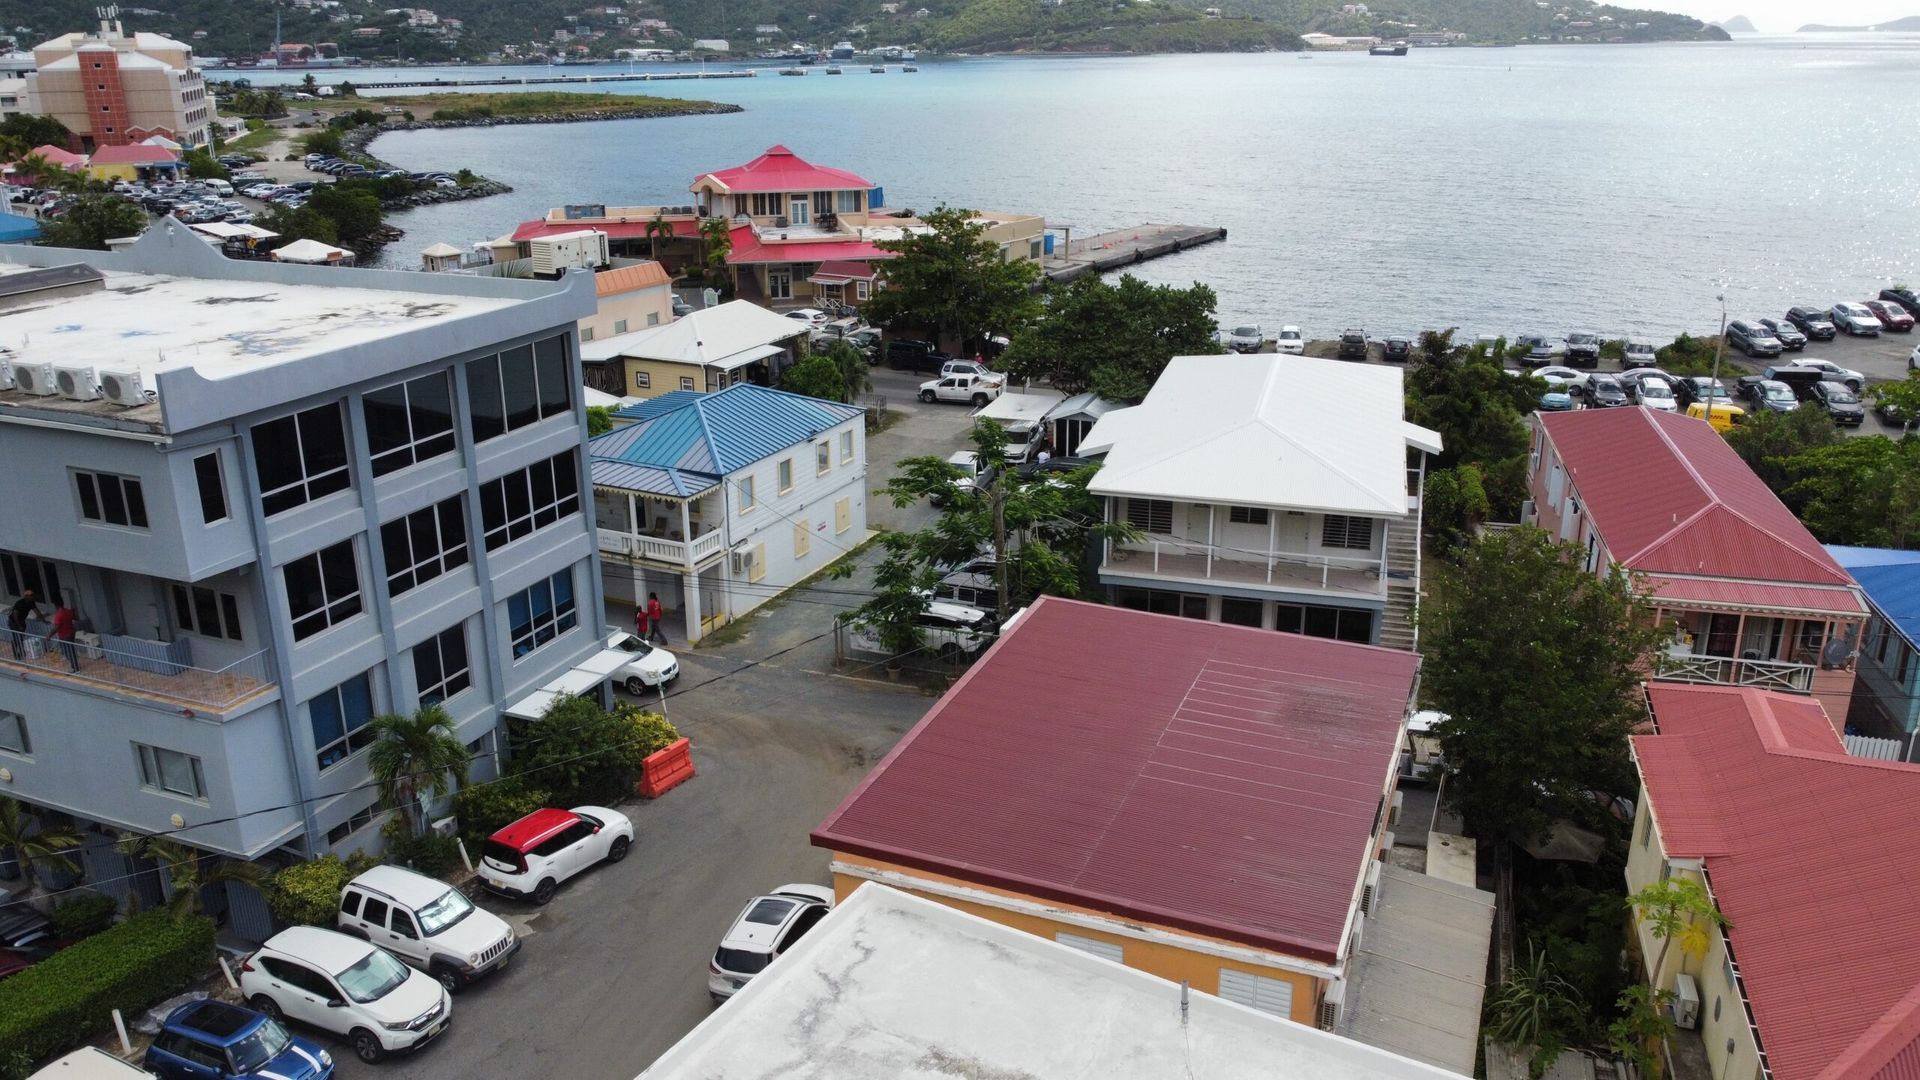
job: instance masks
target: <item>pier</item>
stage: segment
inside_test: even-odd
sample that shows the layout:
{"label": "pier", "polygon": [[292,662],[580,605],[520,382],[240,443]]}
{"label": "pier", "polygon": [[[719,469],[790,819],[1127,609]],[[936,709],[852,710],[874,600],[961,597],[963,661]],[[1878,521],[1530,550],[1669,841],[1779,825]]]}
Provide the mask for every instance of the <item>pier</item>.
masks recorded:
{"label": "pier", "polygon": [[1069,229],[1064,251],[1058,249],[1044,259],[1043,272],[1053,282],[1067,282],[1084,275],[1118,269],[1204,244],[1224,240],[1227,234],[1224,227],[1159,224],[1145,224],[1129,229],[1115,230],[1081,238],[1074,237]]}
{"label": "pier", "polygon": [[[703,72],[671,72],[589,75],[564,75],[478,79],[442,79],[399,81],[353,82],[356,90],[433,88],[474,88],[543,85],[582,85],[604,83],[743,78],[756,76],[756,69]],[[242,73],[252,69],[230,69]],[[340,69],[343,73],[352,69]]]}

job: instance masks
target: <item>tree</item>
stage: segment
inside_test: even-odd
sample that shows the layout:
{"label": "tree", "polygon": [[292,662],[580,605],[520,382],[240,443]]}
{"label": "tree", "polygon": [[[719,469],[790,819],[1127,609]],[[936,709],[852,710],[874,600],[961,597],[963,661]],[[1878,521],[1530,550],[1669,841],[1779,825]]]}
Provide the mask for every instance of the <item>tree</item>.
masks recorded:
{"label": "tree", "polygon": [[[1505,341],[1488,346],[1455,346],[1451,330],[1423,334],[1419,345],[1420,359],[1406,374],[1407,417],[1411,422],[1433,429],[1441,436],[1443,451],[1433,459],[1428,483],[1439,482],[1443,501],[1424,515],[1429,528],[1442,543],[1463,539],[1484,517],[1512,520],[1525,496],[1525,464],[1530,440],[1524,417],[1534,410],[1547,385],[1542,380],[1506,372],[1499,359]],[[1466,465],[1475,466],[1475,476],[1455,475],[1450,478],[1436,475]]]}
{"label": "tree", "polygon": [[1920,369],[1910,369],[1906,380],[1879,384],[1870,390],[1871,396],[1885,408],[1885,416],[1890,422],[1899,423],[1905,432],[1911,432],[1915,424],[1920,421]]}
{"label": "tree", "polygon": [[340,157],[346,152],[339,129],[329,127],[309,132],[299,138],[299,142],[305,153]]}
{"label": "tree", "polygon": [[166,908],[176,922],[184,922],[201,913],[204,907],[203,890],[209,886],[226,883],[244,884],[266,893],[270,887],[272,875],[260,864],[225,858],[200,851],[167,837],[127,833],[122,835],[119,846],[122,853],[153,860],[166,876],[169,888]]}
{"label": "tree", "polygon": [[613,428],[612,418],[613,408],[609,406],[588,406],[586,411],[589,437],[595,436],[609,432]]}
{"label": "tree", "polygon": [[273,207],[255,220],[257,226],[277,234],[276,247],[301,239],[309,239],[336,246],[339,241],[339,230],[333,220],[308,206],[293,208]]}
{"label": "tree", "polygon": [[1662,370],[1679,376],[1708,375],[1712,373],[1719,342],[1718,335],[1697,338],[1683,332],[1671,343],[1656,350],[1656,358]]}
{"label": "tree", "polygon": [[1669,1011],[1674,995],[1673,991],[1653,988],[1642,984],[1628,986],[1615,1003],[1621,1015],[1608,1027],[1609,1048],[1632,1061],[1642,1075],[1659,1080],[1664,1070],[1664,1058],[1651,1050],[1662,1045],[1676,1033],[1677,1027]]}
{"label": "tree", "polygon": [[872,323],[896,332],[918,330],[927,332],[938,342],[958,342],[963,352],[975,351],[993,334],[1017,336],[1038,312],[1039,305],[1030,288],[1041,272],[1032,260],[1006,261],[996,243],[984,237],[985,226],[972,211],[943,207],[921,216],[929,231],[911,233],[899,239],[881,241],[876,245],[894,256],[884,262],[885,285],[868,301],[864,312]]}
{"label": "tree", "polygon": [[370,240],[385,221],[378,196],[357,184],[336,184],[315,187],[305,209],[309,209],[333,221],[341,245],[350,246]]}
{"label": "tree", "polygon": [[840,401],[845,388],[840,369],[828,355],[816,353],[787,369],[781,376],[779,388],[792,393],[830,401]]}
{"label": "tree", "polygon": [[730,284],[727,272],[727,259],[732,247],[731,232],[726,218],[710,217],[700,220],[699,229],[701,241],[701,265],[704,283],[709,287],[725,291]]}
{"label": "tree", "polygon": [[1530,942],[1528,959],[1514,965],[1486,1005],[1486,1034],[1494,1041],[1515,1050],[1528,1053],[1530,1077],[1541,1077],[1569,1044],[1569,1034],[1579,1029],[1585,1008],[1576,989],[1555,971],[1545,950],[1535,950]]}
{"label": "tree", "polygon": [[1705,955],[1711,943],[1711,929],[1727,929],[1731,924],[1718,910],[1702,882],[1692,877],[1671,876],[1649,885],[1626,898],[1626,903],[1644,922],[1649,933],[1663,943],[1651,970],[1657,978],[1660,974],[1669,949],[1677,936],[1684,952],[1697,958]]}
{"label": "tree", "polygon": [[1825,543],[1878,547],[1905,548],[1920,546],[1920,437],[1908,436],[1895,440],[1879,435],[1847,438],[1835,444],[1803,451],[1781,462],[1788,483],[1781,495],[1816,537]]}
{"label": "tree", "polygon": [[42,243],[48,246],[96,250],[107,250],[107,239],[136,236],[144,232],[148,224],[147,216],[136,206],[111,194],[82,195],[60,218],[42,224]]}
{"label": "tree", "polygon": [[409,716],[387,714],[374,717],[370,723],[374,739],[368,759],[370,772],[385,801],[397,810],[407,832],[417,835],[422,829],[421,813],[427,800],[444,797],[457,782],[463,785],[473,756],[460,738],[452,718],[437,704],[423,708]]}
{"label": "tree", "polygon": [[849,341],[837,340],[832,342],[821,351],[835,366],[840,382],[840,393],[836,400],[853,405],[860,395],[871,391],[873,387],[870,372],[870,363],[865,353]]}
{"label": "tree", "polygon": [[1068,395],[1091,390],[1113,400],[1136,402],[1144,397],[1172,356],[1214,354],[1222,350],[1214,338],[1217,297],[1210,287],[1197,283],[1187,288],[1153,286],[1128,273],[1113,285],[1090,273],[1055,291],[1043,313],[1013,340],[1001,363],[1010,373],[1031,380],[1044,380]]}
{"label": "tree", "polygon": [[634,771],[625,746],[632,738],[631,725],[600,707],[593,699],[568,695],[555,700],[532,731],[517,733],[518,744],[508,762],[514,774],[551,791],[558,805],[605,804],[631,791]]}
{"label": "tree", "polygon": [[1422,614],[1423,690],[1434,707],[1450,715],[1438,728],[1456,801],[1471,834],[1491,843],[1524,842],[1543,836],[1557,818],[1588,819],[1599,829],[1612,819],[1595,811],[1588,793],[1632,790],[1626,736],[1645,715],[1637,694],[1645,663],[1661,634],[1632,593],[1630,581],[1618,568],[1602,578],[1582,568],[1580,551],[1535,528],[1525,526],[1482,536],[1462,549],[1458,566],[1444,566]]}
{"label": "tree", "polygon": [[45,145],[67,148],[72,138],[72,133],[62,122],[50,115],[20,113],[8,116],[0,121],[0,137],[16,139],[30,149]]}
{"label": "tree", "polygon": [[26,891],[30,892],[37,882],[39,863],[49,864],[68,874],[77,869],[72,857],[65,853],[81,845],[80,836],[68,826],[34,822],[23,805],[10,797],[0,796],[0,859],[9,858],[15,860],[21,869]]}
{"label": "tree", "polygon": [[1743,423],[1735,426],[1725,433],[1726,441],[1764,483],[1778,494],[1786,488],[1788,480],[1785,462],[1804,451],[1838,443],[1845,438],[1832,421],[1821,409],[1804,405],[1786,412],[1758,409],[1748,414]]}
{"label": "tree", "polygon": [[185,156],[188,177],[196,179],[231,179],[231,171],[215,159],[209,150],[202,148],[188,150]]}
{"label": "tree", "polygon": [[312,94],[316,91],[318,86],[316,78],[310,71],[304,76],[300,85],[302,92]]}
{"label": "tree", "polygon": [[654,261],[658,261],[661,240],[672,240],[675,235],[672,224],[666,221],[662,215],[657,215],[646,224],[644,234],[650,245],[650,256]]}

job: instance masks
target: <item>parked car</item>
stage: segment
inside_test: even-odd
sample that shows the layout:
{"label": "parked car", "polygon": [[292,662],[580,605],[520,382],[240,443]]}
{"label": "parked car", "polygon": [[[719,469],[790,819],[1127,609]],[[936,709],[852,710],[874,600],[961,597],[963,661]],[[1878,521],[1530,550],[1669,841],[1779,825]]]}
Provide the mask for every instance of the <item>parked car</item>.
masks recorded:
{"label": "parked car", "polygon": [[1625,389],[1620,380],[1614,376],[1602,373],[1594,373],[1588,379],[1582,390],[1582,395],[1588,408],[1607,408],[1624,406],[1630,403]]}
{"label": "parked car", "polygon": [[690,315],[694,309],[685,299],[676,294],[671,299],[671,312],[676,319]]}
{"label": "parked car", "polygon": [[621,862],[629,852],[635,834],[630,819],[616,810],[595,806],[580,806],[569,810],[539,809],[494,832],[483,845],[479,874],[486,887],[495,893],[544,905],[550,902],[560,884],[598,864]]}
{"label": "parked car", "polygon": [[0,949],[0,982],[27,970],[42,957],[38,950],[30,951],[20,951],[8,949]]}
{"label": "parked car", "polygon": [[1758,325],[1766,328],[1779,342],[1783,350],[1798,351],[1806,346],[1808,338],[1799,328],[1785,318],[1765,318],[1758,320]]}
{"label": "parked car", "polygon": [[1763,370],[1762,375],[1768,380],[1776,381],[1785,385],[1792,391],[1798,401],[1811,401],[1812,387],[1825,378],[1825,373],[1819,368],[1794,364],[1771,366]]}
{"label": "parked car", "polygon": [[1552,390],[1570,387],[1577,388],[1585,385],[1589,378],[1588,374],[1569,367],[1557,365],[1550,365],[1534,369],[1530,373],[1531,377],[1544,380]]}
{"label": "parked car", "polygon": [[979,609],[997,620],[999,614],[997,564],[991,560],[979,560],[977,565],[971,565],[944,573],[929,594],[930,600]]}
{"label": "parked car", "polygon": [[1907,362],[1907,370],[1911,372],[1916,370],[1920,370],[1920,345],[1916,345],[1913,351],[1909,354]]}
{"label": "parked car", "polygon": [[1784,347],[1781,341],[1773,335],[1771,331],[1757,321],[1736,320],[1726,324],[1727,344],[1740,350],[1749,357],[1775,357],[1780,355]]}
{"label": "parked car", "polygon": [[1920,320],[1920,292],[1904,286],[1895,286],[1879,291],[1878,299],[1898,304],[1917,320]]}
{"label": "parked car", "polygon": [[1528,350],[1526,355],[1528,360],[1545,360],[1563,354],[1565,350],[1565,342],[1550,339],[1546,334],[1522,333],[1515,337],[1514,344],[1525,346]]}
{"label": "parked car", "polygon": [[983,406],[1000,395],[1001,385],[972,375],[955,375],[925,382],[919,386],[918,396],[921,401],[927,403],[941,402],[969,404],[976,408]]}
{"label": "parked car", "polygon": [[612,673],[611,679],[615,684],[623,687],[631,694],[638,696],[650,689],[664,694],[667,687],[676,680],[680,672],[676,657],[668,651],[640,639],[637,635],[609,628],[606,648],[622,650],[631,657]]}
{"label": "parked car", "polygon": [[709,964],[709,992],[715,1001],[722,1001],[739,991],[746,983],[789,949],[835,906],[832,889],[808,884],[789,884],[749,901],[722,939]]}
{"label": "parked car", "polygon": [[1305,343],[1301,330],[1296,326],[1288,325],[1280,328],[1276,343],[1277,351],[1284,354],[1299,355],[1304,352]]}
{"label": "parked car", "polygon": [[311,1041],[291,1035],[282,1023],[264,1014],[229,1003],[208,999],[182,1005],[167,1016],[145,1055],[143,1065],[148,1072],[165,1080],[205,1080],[223,1077],[258,1077],[264,1080],[325,1080],[334,1074],[331,1053]]}
{"label": "parked car", "polygon": [[1780,412],[1790,412],[1801,403],[1788,384],[1759,375],[1747,375],[1738,380],[1738,396],[1749,403],[1756,410],[1762,409]]}
{"label": "parked car", "polygon": [[1388,362],[1399,363],[1406,363],[1411,355],[1412,341],[1407,335],[1394,334],[1384,338],[1383,349],[1383,359]]}
{"label": "parked car", "polygon": [[1800,366],[1813,368],[1821,371],[1823,378],[1843,383],[1858,394],[1865,386],[1865,377],[1861,372],[1851,369],[1847,369],[1824,359],[1802,357],[1795,362]]}
{"label": "parked car", "polygon": [[13,901],[9,891],[0,888],[0,948],[20,950],[39,945],[50,944],[52,940],[51,923],[47,916],[24,901]]}
{"label": "parked car", "polygon": [[1246,324],[1232,327],[1221,334],[1221,344],[1231,351],[1239,353],[1255,353],[1261,351],[1265,338],[1262,330],[1258,325]]}
{"label": "parked car", "polygon": [[150,1080],[151,1074],[96,1046],[82,1046],[49,1063],[29,1076],[26,1080]]}
{"label": "parked car", "polygon": [[1651,343],[1640,340],[1630,339],[1625,343],[1621,367],[1624,371],[1641,368],[1658,367],[1657,350]]}
{"label": "parked car", "polygon": [[1004,387],[1007,380],[1006,374],[991,370],[983,364],[973,360],[955,359],[943,364],[940,372],[941,378],[958,377],[971,377],[987,383],[995,384]]}
{"label": "parked car", "polygon": [[457,993],[476,980],[506,967],[520,946],[520,940],[501,918],[472,904],[463,893],[444,882],[396,866],[380,865],[363,872],[342,889],[336,924],[340,931],[367,939],[434,977],[451,993]]}
{"label": "parked car", "polygon": [[1689,405],[1707,402],[1730,403],[1733,397],[1723,384],[1708,376],[1696,376],[1683,379],[1679,384],[1676,395],[1682,405]]}
{"label": "parked car", "polygon": [[1687,405],[1685,414],[1691,418],[1705,421],[1718,432],[1724,433],[1745,421],[1746,414],[1744,409],[1739,406],[1719,401],[1709,403],[1702,401]]}
{"label": "parked car", "polygon": [[1873,408],[1877,416],[1886,424],[1904,429],[1910,421],[1904,409],[1890,401],[1880,398],[1875,401]]}
{"label": "parked car", "polygon": [[1567,337],[1565,353],[1566,363],[1571,366],[1593,368],[1598,366],[1602,341],[1599,334],[1592,332],[1573,332]]}
{"label": "parked car", "polygon": [[1823,379],[1811,387],[1811,401],[1826,411],[1836,424],[1844,426],[1860,426],[1864,420],[1865,410],[1858,395],[1844,384]]}
{"label": "parked car", "polygon": [[1662,411],[1677,412],[1679,407],[1676,395],[1672,385],[1665,377],[1657,377],[1648,372],[1641,372],[1642,377],[1626,381],[1627,391],[1632,404]]}
{"label": "parked car", "polygon": [[346,1037],[360,1060],[372,1064],[391,1053],[418,1050],[445,1031],[450,1021],[451,999],[445,986],[423,972],[410,968],[384,949],[342,933],[311,926],[295,926],[276,934],[243,962],[239,974],[240,992],[253,1008],[277,1020],[291,1020]]}
{"label": "parked car", "polygon": [[809,307],[791,310],[781,313],[786,317],[806,324],[813,329],[821,329],[831,320],[825,311]]}
{"label": "parked car", "polygon": [[1570,394],[1560,389],[1552,389],[1542,395],[1538,405],[1538,410],[1542,412],[1570,411],[1575,408],[1575,404]]}
{"label": "parked car", "polygon": [[1832,322],[1840,329],[1853,336],[1878,336],[1883,328],[1879,318],[1869,309],[1862,304],[1851,302],[1841,302],[1833,305],[1829,313]]}
{"label": "parked car", "polygon": [[[948,455],[947,464],[955,469],[960,475],[953,481],[953,488],[956,493],[989,488],[996,479],[996,474],[993,468],[985,463],[976,451],[958,451]],[[939,492],[930,497],[930,503],[936,506],[944,505],[947,497]]]}
{"label": "parked car", "polygon": [[886,357],[888,366],[897,370],[921,371],[937,373],[947,361],[954,358],[940,350],[932,343],[922,340],[897,338],[888,341],[886,345]]}
{"label": "parked car", "polygon": [[[921,633],[923,651],[951,662],[977,655],[990,645],[995,635],[994,614],[984,608],[931,599],[915,621]],[[851,629],[851,643],[857,650],[880,655],[888,654],[876,627],[867,622],[855,622]]]}
{"label": "parked car", "polygon": [[1876,299],[1864,301],[1864,305],[1878,318],[1886,330],[1897,332],[1909,332],[1914,328],[1915,318],[1900,304],[1889,300]]}
{"label": "parked car", "polygon": [[1364,330],[1350,328],[1343,331],[1339,340],[1337,358],[1344,360],[1367,360],[1369,350],[1369,341]]}
{"label": "parked car", "polygon": [[1785,317],[1812,340],[1832,340],[1836,336],[1837,328],[1824,309],[1811,306],[1796,306],[1788,310]]}

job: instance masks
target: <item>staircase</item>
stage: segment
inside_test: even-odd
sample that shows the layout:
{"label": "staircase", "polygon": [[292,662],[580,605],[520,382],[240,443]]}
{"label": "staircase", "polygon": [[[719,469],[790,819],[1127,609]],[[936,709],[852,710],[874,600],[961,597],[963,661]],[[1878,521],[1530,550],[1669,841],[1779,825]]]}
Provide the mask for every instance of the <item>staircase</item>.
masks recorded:
{"label": "staircase", "polygon": [[1385,539],[1387,577],[1387,596],[1378,643],[1385,647],[1413,651],[1417,650],[1417,632],[1414,621],[1419,599],[1420,542],[1419,533],[1419,518],[1416,513],[1404,519],[1388,521]]}

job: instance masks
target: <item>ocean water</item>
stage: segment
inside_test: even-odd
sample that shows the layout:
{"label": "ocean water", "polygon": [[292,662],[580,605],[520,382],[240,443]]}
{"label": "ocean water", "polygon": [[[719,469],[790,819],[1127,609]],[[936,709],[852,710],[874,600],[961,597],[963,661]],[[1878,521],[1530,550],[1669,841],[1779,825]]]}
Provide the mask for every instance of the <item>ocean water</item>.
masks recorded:
{"label": "ocean water", "polygon": [[[924,62],[914,75],[847,64],[846,74],[611,85],[604,88],[735,102],[747,111],[721,116],[394,133],[374,149],[405,168],[471,168],[515,185],[511,195],[397,214],[408,237],[388,250],[388,265],[417,266],[415,251],[439,240],[462,245],[503,233],[561,203],[647,204],[679,200],[697,173],[743,162],[776,142],[818,162],[852,169],[885,188],[888,205],[927,209],[938,203],[1039,214],[1080,234],[1156,221],[1225,226],[1229,239],[1136,268],[1155,283],[1207,282],[1219,293],[1221,322],[1296,323],[1318,338],[1355,325],[1376,333],[1458,325],[1465,333],[1574,330],[1653,334],[1717,326],[1722,291],[1734,316],[1866,296],[1894,281],[1920,281],[1920,124],[1911,107],[1920,83],[1920,34],[1843,37],[1796,35],[1711,44],[1417,50],[1402,59],[1351,54],[1072,58],[990,58]],[[393,73],[454,78],[507,71],[468,68]]]}

